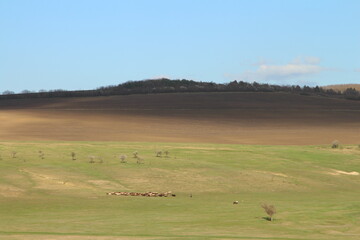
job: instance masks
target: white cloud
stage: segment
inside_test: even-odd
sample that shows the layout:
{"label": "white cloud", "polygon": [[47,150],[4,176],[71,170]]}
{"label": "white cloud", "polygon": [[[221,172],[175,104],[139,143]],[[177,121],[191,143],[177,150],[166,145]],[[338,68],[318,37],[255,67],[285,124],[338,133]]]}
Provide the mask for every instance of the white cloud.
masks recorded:
{"label": "white cloud", "polygon": [[258,69],[257,69],[255,73],[261,77],[266,78],[286,78],[300,76],[317,73],[321,71],[322,69],[320,66],[308,64],[288,64],[284,65],[260,65]]}
{"label": "white cloud", "polygon": [[320,59],[316,57],[304,57],[300,58],[297,58],[289,63],[281,65],[267,64],[262,64],[258,65],[256,69],[251,71],[246,71],[238,76],[239,80],[252,81],[267,81],[284,82],[296,78],[311,76],[326,70],[328,70],[318,65],[320,64]]}

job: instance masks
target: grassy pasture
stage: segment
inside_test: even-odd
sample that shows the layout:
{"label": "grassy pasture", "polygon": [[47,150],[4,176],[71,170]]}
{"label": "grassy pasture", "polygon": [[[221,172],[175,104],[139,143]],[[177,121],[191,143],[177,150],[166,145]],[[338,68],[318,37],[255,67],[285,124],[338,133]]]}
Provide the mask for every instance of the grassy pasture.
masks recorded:
{"label": "grassy pasture", "polygon": [[[269,146],[213,144],[98,142],[14,142],[0,142],[0,239],[149,239],[337,239],[360,239],[360,174],[360,148],[356,146],[343,146],[339,149],[332,149],[328,146]],[[160,192],[171,191],[178,195],[174,198],[160,198],[109,196],[104,193],[111,191],[135,191],[139,192],[154,191]],[[266,215],[260,205],[264,202],[275,205],[278,211],[273,222],[266,221]],[[169,158],[154,156],[157,150],[169,150]],[[137,164],[132,154],[136,150],[144,160],[144,164]],[[127,163],[120,163],[120,154],[127,154]],[[95,163],[89,163],[89,156],[96,156]],[[76,160],[71,160],[71,152],[76,152]],[[44,152],[44,160],[40,157],[39,151]],[[16,158],[11,157],[11,152],[17,152]],[[232,204],[237,199],[240,205]]]}

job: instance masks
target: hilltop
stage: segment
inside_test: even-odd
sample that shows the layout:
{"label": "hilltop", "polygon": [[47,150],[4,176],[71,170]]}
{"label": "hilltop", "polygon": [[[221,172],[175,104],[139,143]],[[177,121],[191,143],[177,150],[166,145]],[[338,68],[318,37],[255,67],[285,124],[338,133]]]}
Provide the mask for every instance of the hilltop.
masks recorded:
{"label": "hilltop", "polygon": [[263,83],[238,81],[236,80],[226,83],[202,82],[184,79],[177,79],[173,80],[165,78],[159,79],[150,79],[138,81],[130,81],[116,85],[101,87],[94,90],[81,90],[69,91],[61,89],[46,91],[33,92],[26,90],[16,94],[10,91],[5,91],[0,97],[0,99],[40,98],[57,97],[83,97],[106,96],[122,95],[143,94],[166,93],[183,93],[206,92],[284,92],[294,94],[317,96],[336,98],[343,98],[355,100],[360,100],[360,92],[351,88],[343,92],[322,88],[318,86],[314,87],[294,85],[274,85]]}

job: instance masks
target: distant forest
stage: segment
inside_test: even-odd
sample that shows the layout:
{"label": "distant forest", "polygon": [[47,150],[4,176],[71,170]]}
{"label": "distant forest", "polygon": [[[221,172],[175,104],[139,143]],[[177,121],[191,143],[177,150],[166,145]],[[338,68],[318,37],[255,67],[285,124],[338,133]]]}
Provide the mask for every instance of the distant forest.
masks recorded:
{"label": "distant forest", "polygon": [[0,95],[0,99],[38,98],[67,97],[83,97],[106,96],[119,95],[142,94],[165,93],[205,92],[282,92],[306,95],[314,95],[328,97],[345,98],[355,100],[360,100],[360,92],[353,88],[348,88],[343,91],[336,91],[332,89],[325,89],[317,86],[313,87],[305,86],[301,87],[297,85],[279,85],[263,84],[255,82],[251,83],[240,81],[234,81],[227,83],[201,82],[183,79],[172,80],[165,78],[160,79],[153,79],[138,81],[130,81],[117,85],[101,87],[93,90],[69,91],[60,89],[56,90],[33,92],[25,90],[20,93],[16,93],[9,91],[5,91]]}

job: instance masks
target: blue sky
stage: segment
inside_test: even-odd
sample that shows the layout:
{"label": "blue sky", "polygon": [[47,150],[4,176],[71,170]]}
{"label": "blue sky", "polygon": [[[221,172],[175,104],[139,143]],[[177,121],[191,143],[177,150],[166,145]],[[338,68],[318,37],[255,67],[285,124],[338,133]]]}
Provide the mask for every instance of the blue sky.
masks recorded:
{"label": "blue sky", "polygon": [[0,92],[7,90],[18,92],[25,89],[36,91],[43,89],[91,89],[101,86],[114,85],[130,80],[166,77],[174,79],[183,78],[201,81],[228,82],[235,79],[249,81],[267,82],[280,84],[321,85],[347,83],[360,83],[360,1],[356,0],[214,0],[134,0],[128,1],[56,0],[0,0]]}

